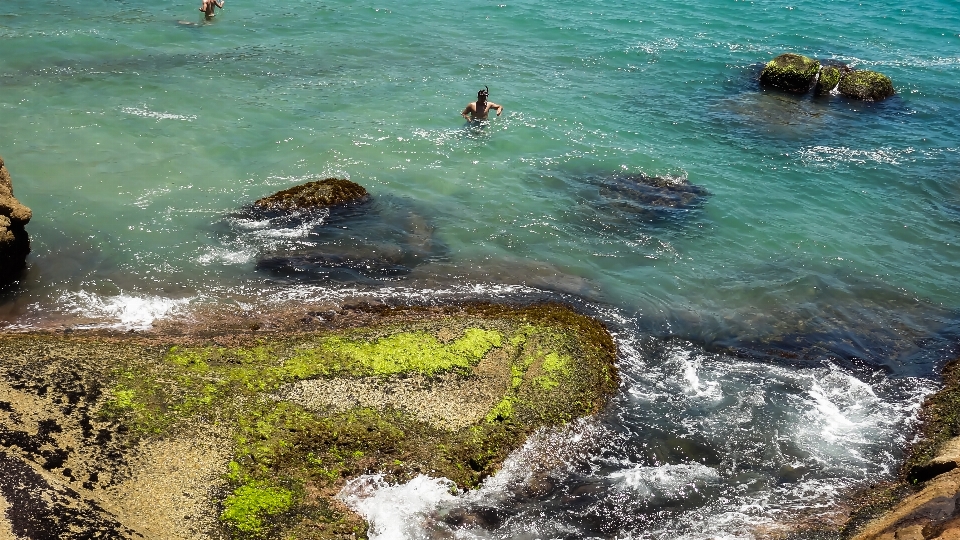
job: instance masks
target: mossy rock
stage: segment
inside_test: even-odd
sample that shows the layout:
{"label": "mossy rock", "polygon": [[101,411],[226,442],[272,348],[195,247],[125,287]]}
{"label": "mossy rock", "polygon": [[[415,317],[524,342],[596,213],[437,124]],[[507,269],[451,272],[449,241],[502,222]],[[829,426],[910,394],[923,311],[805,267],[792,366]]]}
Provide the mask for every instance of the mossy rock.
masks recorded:
{"label": "mossy rock", "polygon": [[369,196],[365,188],[349,180],[334,178],[329,178],[293,187],[255,201],[254,206],[266,210],[279,210],[284,211],[317,209],[363,201]]}
{"label": "mossy rock", "polygon": [[[448,478],[468,490],[498,470],[509,453],[521,446],[532,432],[598,412],[618,386],[614,341],[601,323],[556,303],[520,307],[489,304],[470,304],[443,307],[343,309],[319,325],[271,333],[225,325],[218,333],[172,330],[141,336],[77,333],[0,335],[0,420],[6,428],[0,451],[16,454],[78,496],[88,508],[83,522],[64,517],[64,526],[83,529],[91,514],[109,508],[97,523],[109,523],[115,538],[162,537],[167,530],[190,530],[208,537],[325,539],[366,537],[366,523],[335,497],[349,478],[379,472],[389,481],[402,482],[422,474]],[[6,495],[19,484],[0,480],[0,495]]]}
{"label": "mossy rock", "polygon": [[895,90],[890,78],[878,72],[866,70],[855,70],[843,76],[839,83],[838,89],[842,95],[856,99],[878,101],[882,100],[895,94]]}
{"label": "mossy rock", "polygon": [[785,53],[771,60],[762,71],[760,77],[760,83],[765,86],[771,86],[788,92],[803,93],[809,90],[815,77],[821,68],[818,61],[805,56],[792,53]]}
{"label": "mossy rock", "polygon": [[834,66],[825,66],[820,72],[819,78],[814,90],[816,95],[825,95],[830,93],[840,82],[842,75],[841,70]]}

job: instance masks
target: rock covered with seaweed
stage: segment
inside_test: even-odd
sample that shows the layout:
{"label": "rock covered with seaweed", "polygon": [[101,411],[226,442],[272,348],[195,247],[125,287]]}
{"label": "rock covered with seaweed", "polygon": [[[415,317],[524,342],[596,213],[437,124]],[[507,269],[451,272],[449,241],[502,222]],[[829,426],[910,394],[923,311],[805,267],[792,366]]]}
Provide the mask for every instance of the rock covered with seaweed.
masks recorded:
{"label": "rock covered with seaweed", "polygon": [[1,157],[0,159],[0,285],[12,279],[16,279],[24,267],[26,256],[30,253],[29,238],[24,226],[30,221],[33,212],[14,197],[11,177]]}
{"label": "rock covered with seaweed", "polygon": [[292,187],[255,201],[252,206],[264,210],[287,211],[304,210],[312,210],[361,202],[370,196],[364,187],[349,180],[336,178],[328,178],[323,180],[314,181]]}
{"label": "rock covered with seaweed", "polygon": [[761,84],[774,87],[791,93],[806,93],[813,84],[821,66],[818,61],[805,56],[793,53],[785,53],[776,57],[766,64],[760,76]]}
{"label": "rock covered with seaweed", "polygon": [[879,101],[894,95],[895,91],[891,79],[882,73],[866,70],[857,70],[829,61],[822,62],[797,53],[784,53],[769,61],[760,73],[759,81],[762,86],[768,87],[791,93],[803,94],[813,88],[816,95],[826,95],[836,90],[844,96],[854,99],[872,101]]}
{"label": "rock covered with seaweed", "polygon": [[103,334],[9,334],[0,337],[0,460],[30,480],[31,491],[17,490],[26,484],[15,478],[0,479],[0,493],[9,505],[7,525],[18,538],[81,538],[99,534],[115,538],[365,538],[367,525],[336,497],[349,478],[377,472],[389,481],[401,482],[422,474],[450,479],[458,489],[471,489],[499,468],[508,453],[522,445],[529,433],[597,412],[617,387],[614,343],[601,323],[556,304],[511,307],[487,303],[429,308],[336,308],[319,317],[293,316],[283,330],[264,331],[244,320],[206,317],[203,328],[171,329],[134,337]]}

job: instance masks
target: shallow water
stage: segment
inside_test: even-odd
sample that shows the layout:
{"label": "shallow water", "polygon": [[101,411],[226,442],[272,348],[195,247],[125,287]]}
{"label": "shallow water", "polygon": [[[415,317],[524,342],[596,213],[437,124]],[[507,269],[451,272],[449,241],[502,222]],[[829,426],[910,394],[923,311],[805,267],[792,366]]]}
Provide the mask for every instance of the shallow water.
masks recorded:
{"label": "shallow water", "polygon": [[[560,439],[571,457],[549,472],[554,490],[523,498],[497,486],[438,505],[491,506],[501,517],[464,529],[411,511],[374,519],[411,537],[440,534],[510,537],[696,538],[758,535],[746,523],[772,528],[804,509],[824,507],[895,469],[911,420],[938,367],[954,355],[958,335],[960,198],[959,11],[952,2],[790,3],[697,0],[678,5],[646,2],[382,3],[305,0],[268,4],[231,0],[212,22],[204,22],[193,4],[71,0],[43,6],[10,0],[0,5],[0,147],[19,199],[32,208],[30,265],[20,283],[1,292],[0,320],[12,328],[53,325],[141,327],[213,302],[248,309],[290,302],[334,301],[357,296],[398,303],[467,299],[563,299],[604,320],[618,335],[625,384],[607,412]],[[885,72],[899,93],[880,104],[794,96],[759,89],[754,80],[762,63],[787,50]],[[243,214],[251,201],[292,185],[331,176],[347,177],[367,187],[374,201],[361,217],[311,216],[289,221],[262,220]],[[659,206],[624,181],[645,176],[689,184],[696,198],[676,207]],[[505,113],[482,126],[466,126],[457,114],[484,84]],[[523,482],[509,469],[492,483]]]}

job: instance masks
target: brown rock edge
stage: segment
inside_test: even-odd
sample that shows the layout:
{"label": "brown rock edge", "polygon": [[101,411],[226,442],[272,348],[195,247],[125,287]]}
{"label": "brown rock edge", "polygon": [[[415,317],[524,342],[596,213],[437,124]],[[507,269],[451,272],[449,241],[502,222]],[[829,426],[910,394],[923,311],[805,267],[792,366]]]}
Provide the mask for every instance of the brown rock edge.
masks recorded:
{"label": "brown rock edge", "polygon": [[26,257],[30,250],[29,245],[29,239],[24,227],[30,220],[32,216],[31,210],[22,204],[14,197],[11,178],[2,158],[0,158],[0,284],[18,277],[23,268]]}
{"label": "brown rock edge", "polygon": [[842,531],[844,537],[860,540],[960,540],[960,360],[954,360],[943,368],[943,388],[926,399],[921,410],[918,439],[908,451],[907,457],[897,480],[875,488],[859,496],[860,506]]}

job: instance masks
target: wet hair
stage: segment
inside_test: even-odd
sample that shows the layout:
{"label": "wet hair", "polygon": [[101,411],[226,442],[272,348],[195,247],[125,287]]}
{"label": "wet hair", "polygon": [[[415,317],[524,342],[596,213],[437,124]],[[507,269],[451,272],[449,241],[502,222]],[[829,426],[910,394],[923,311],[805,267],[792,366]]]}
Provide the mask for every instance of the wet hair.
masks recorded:
{"label": "wet hair", "polygon": [[488,86],[485,85],[484,89],[481,89],[478,93],[478,101],[486,101],[489,95],[489,90]]}

